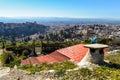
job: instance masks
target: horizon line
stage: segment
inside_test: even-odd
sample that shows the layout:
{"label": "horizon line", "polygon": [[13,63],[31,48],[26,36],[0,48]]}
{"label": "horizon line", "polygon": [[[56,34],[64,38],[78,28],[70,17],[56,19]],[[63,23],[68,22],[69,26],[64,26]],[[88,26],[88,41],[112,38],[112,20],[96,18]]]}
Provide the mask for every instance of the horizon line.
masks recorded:
{"label": "horizon line", "polygon": [[116,20],[120,20],[120,18],[109,18],[111,17],[107,18],[109,17],[104,18],[98,17],[68,17],[56,16],[0,16],[0,18],[22,18],[20,19],[25,18],[69,18],[73,19],[71,18],[76,19],[106,19],[110,20],[111,19]]}

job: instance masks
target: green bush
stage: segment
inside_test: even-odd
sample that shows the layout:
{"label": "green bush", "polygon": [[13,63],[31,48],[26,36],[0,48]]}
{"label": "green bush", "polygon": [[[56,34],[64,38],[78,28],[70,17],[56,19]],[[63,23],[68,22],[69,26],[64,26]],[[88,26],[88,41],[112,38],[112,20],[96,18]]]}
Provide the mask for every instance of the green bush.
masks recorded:
{"label": "green bush", "polygon": [[20,61],[19,60],[15,60],[13,61],[8,64],[4,64],[4,66],[13,68],[15,65],[19,66],[20,65]]}
{"label": "green bush", "polygon": [[67,72],[62,76],[61,75],[61,80],[119,80],[120,78],[120,69],[116,69],[110,68],[106,66],[102,66],[100,67],[96,67],[92,70],[87,69],[83,68],[78,70]]}
{"label": "green bush", "polygon": [[9,64],[10,62],[14,60],[14,58],[11,52],[6,52],[8,53],[4,52],[1,56],[1,61],[3,65],[5,64]]}
{"label": "green bush", "polygon": [[84,68],[80,70],[80,75],[84,76],[82,77],[90,76],[92,73],[92,71],[86,68]]}
{"label": "green bush", "polygon": [[63,68],[59,68],[59,69],[55,71],[55,76],[56,76],[60,77],[65,75],[66,70]]}
{"label": "green bush", "polygon": [[20,66],[19,69],[26,70],[31,67],[29,66],[31,65],[22,65],[24,66]]}
{"label": "green bush", "polygon": [[120,53],[119,53],[115,55],[109,55],[105,56],[105,60],[107,60],[112,63],[119,64],[120,64]]}
{"label": "green bush", "polygon": [[10,67],[14,67],[14,65],[20,66],[20,63],[21,59],[25,58],[24,57],[24,55],[18,56],[19,55],[14,55],[14,53],[10,52],[4,52],[1,56],[0,54],[0,59],[3,66]]}
{"label": "green bush", "polygon": [[39,42],[35,42],[35,46],[37,47],[41,47],[41,43]]}
{"label": "green bush", "polygon": [[97,78],[98,76],[98,79],[102,79],[103,80],[108,79],[115,80],[119,80],[120,78],[120,69],[111,68],[106,66],[100,66],[102,67],[98,67],[94,68],[94,73]]}
{"label": "green bush", "polygon": [[62,80],[70,80],[68,79],[73,80],[119,80],[120,78],[120,54],[116,54],[118,55],[111,55],[105,56],[105,60],[108,60],[112,63],[107,63],[107,65],[103,66],[101,66],[93,68],[93,70],[85,69],[84,68],[74,71],[68,72],[61,77]]}
{"label": "green bush", "polygon": [[91,40],[86,40],[82,43],[87,44],[91,44]]}
{"label": "green bush", "polygon": [[7,43],[6,42],[5,47],[9,47],[13,45],[11,43]]}
{"label": "green bush", "polygon": [[30,66],[26,65],[21,66],[18,68],[29,71],[33,73],[34,72],[39,72],[43,70],[54,70],[58,71],[58,74],[60,70],[61,72],[61,69],[68,70],[68,69],[72,69],[78,66],[75,65],[75,64],[69,61],[64,61],[66,62],[56,63],[49,64],[45,63],[42,63],[35,66],[32,66],[28,65]]}
{"label": "green bush", "polygon": [[109,44],[113,41],[111,39],[107,38],[102,38],[98,40],[97,43],[104,44]]}

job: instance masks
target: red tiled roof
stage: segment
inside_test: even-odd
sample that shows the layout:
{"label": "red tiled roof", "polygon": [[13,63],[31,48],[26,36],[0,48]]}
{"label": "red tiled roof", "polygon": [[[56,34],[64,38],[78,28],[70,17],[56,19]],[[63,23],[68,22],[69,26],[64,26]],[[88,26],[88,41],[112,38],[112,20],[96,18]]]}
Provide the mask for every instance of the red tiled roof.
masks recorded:
{"label": "red tiled roof", "polygon": [[69,60],[69,58],[61,54],[56,51],[54,51],[54,52],[48,55],[43,56],[39,57],[36,58],[40,61],[38,62],[49,62],[47,63],[55,62],[59,62],[67,60]]}
{"label": "red tiled roof", "polygon": [[35,57],[31,57],[21,61],[22,65],[29,64],[38,64],[42,62],[52,63],[55,62],[60,62],[71,59],[63,55],[56,51],[48,55],[41,56]]}
{"label": "red tiled roof", "polygon": [[39,62],[36,57],[30,57],[26,59],[21,61],[22,66],[23,65],[30,64],[38,64]]}
{"label": "red tiled roof", "polygon": [[23,65],[28,64],[37,64],[43,62],[51,63],[54,62],[61,62],[66,60],[70,60],[76,62],[80,62],[84,56],[85,56],[89,49],[84,47],[84,44],[79,44],[77,45],[76,45],[69,47],[61,49],[55,51],[50,54],[42,56],[34,57],[29,58],[21,61],[22,66]]}
{"label": "red tiled roof", "polygon": [[58,50],[57,51],[62,54],[66,56],[72,60],[72,61],[76,62],[80,62],[84,56],[85,56],[89,49],[90,48],[86,48],[85,49],[84,44],[80,44],[76,45],[69,47]]}
{"label": "red tiled roof", "polygon": [[[69,60],[75,62],[80,62],[82,60],[89,50],[89,48],[85,48],[84,45],[85,44],[79,44],[77,45],[76,45],[69,47],[61,49],[55,51],[50,54],[36,57],[32,57],[21,61],[22,66],[23,65],[28,64],[38,64],[42,62],[52,63],[55,62],[61,62],[67,60]],[[107,52],[104,48],[104,54],[108,53]]]}

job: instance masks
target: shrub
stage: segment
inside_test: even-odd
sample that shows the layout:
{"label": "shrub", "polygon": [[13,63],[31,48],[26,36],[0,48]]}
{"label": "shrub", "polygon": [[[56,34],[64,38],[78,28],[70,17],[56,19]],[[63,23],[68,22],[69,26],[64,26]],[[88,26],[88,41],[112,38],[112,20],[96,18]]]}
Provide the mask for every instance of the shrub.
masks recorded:
{"label": "shrub", "polygon": [[109,62],[117,64],[120,64],[120,53],[119,53],[115,55],[109,55],[105,56],[105,60],[109,60]]}
{"label": "shrub", "polygon": [[5,51],[1,56],[1,61],[3,65],[5,64],[9,64],[11,60],[12,62],[14,59],[13,54],[9,52],[6,53]]}
{"label": "shrub", "polygon": [[[66,70],[76,68],[74,67],[78,67],[73,63],[68,61],[64,61],[66,62],[56,63],[51,64],[43,63],[39,64],[35,66],[25,65],[24,67],[24,65],[18,68],[25,70],[32,72],[32,73],[37,72],[44,70],[56,70],[59,75],[59,72],[61,72],[65,70],[66,72]],[[64,70],[62,70],[63,68]]]}
{"label": "shrub", "polygon": [[90,76],[92,73],[92,71],[86,68],[84,68],[80,70],[80,75],[84,76],[82,77]]}
{"label": "shrub", "polygon": [[105,59],[111,61],[111,63],[106,64],[108,65],[102,66],[101,66],[93,68],[93,70],[92,71],[88,69],[84,69],[84,68],[77,70],[68,72],[61,77],[62,79],[63,80],[70,80],[68,79],[73,80],[119,80],[120,78],[120,63],[119,58],[120,60],[119,56],[120,58],[120,54],[116,54],[118,55],[109,55],[105,57]]}
{"label": "shrub", "polygon": [[56,76],[60,77],[65,75],[66,70],[63,68],[59,68],[59,69],[55,71],[55,76]]}
{"label": "shrub", "polygon": [[4,66],[13,68],[15,65],[19,66],[20,65],[20,61],[19,60],[15,60],[13,61],[8,64],[4,64]]}
{"label": "shrub", "polygon": [[26,70],[31,67],[29,66],[31,65],[22,65],[24,66],[20,66],[19,69]]}
{"label": "shrub", "polygon": [[20,64],[21,59],[25,58],[24,57],[24,55],[18,56],[20,55],[14,55],[14,53],[10,52],[4,52],[1,56],[0,54],[0,59],[1,61],[3,66],[11,67],[15,67],[13,66],[15,65],[19,66]]}

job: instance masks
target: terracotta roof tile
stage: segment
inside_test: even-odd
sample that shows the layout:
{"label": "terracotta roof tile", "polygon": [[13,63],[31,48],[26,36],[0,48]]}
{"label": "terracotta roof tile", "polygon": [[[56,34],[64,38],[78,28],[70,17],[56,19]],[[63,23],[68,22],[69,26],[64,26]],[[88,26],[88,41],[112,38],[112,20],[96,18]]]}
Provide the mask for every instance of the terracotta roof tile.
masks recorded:
{"label": "terracotta roof tile", "polygon": [[54,62],[61,62],[66,60],[70,60],[76,62],[78,62],[82,60],[82,59],[85,55],[89,49],[84,47],[84,44],[79,44],[74,46],[73,46],[61,49],[55,51],[50,54],[42,56],[34,57],[29,58],[21,61],[21,64],[25,65],[26,64],[37,64],[43,62],[51,63]]}
{"label": "terracotta roof tile", "polygon": [[57,51],[54,52],[50,54],[49,55],[60,62],[63,61],[71,59],[69,58],[66,56],[65,56]]}
{"label": "terracotta roof tile", "polygon": [[41,62],[47,62],[48,63],[52,62],[56,62],[58,61],[49,55],[47,55],[43,56],[37,57],[38,61]]}
{"label": "terracotta roof tile", "polygon": [[[55,51],[50,54],[36,57],[32,57],[21,61],[21,64],[25,65],[26,64],[37,64],[43,62],[51,63],[56,62],[61,62],[66,60],[70,60],[74,62],[80,62],[84,57],[89,50],[89,48],[85,48],[84,45],[85,44],[79,44],[77,45],[76,45],[69,47],[61,49]],[[107,53],[106,49],[105,51],[104,49],[105,55]]]}
{"label": "terracotta roof tile", "polygon": [[84,44],[80,44],[73,46],[61,49],[57,50],[58,52],[68,57],[72,60],[76,62],[80,62],[84,56],[85,56],[89,49],[90,48],[86,48],[85,49]]}

